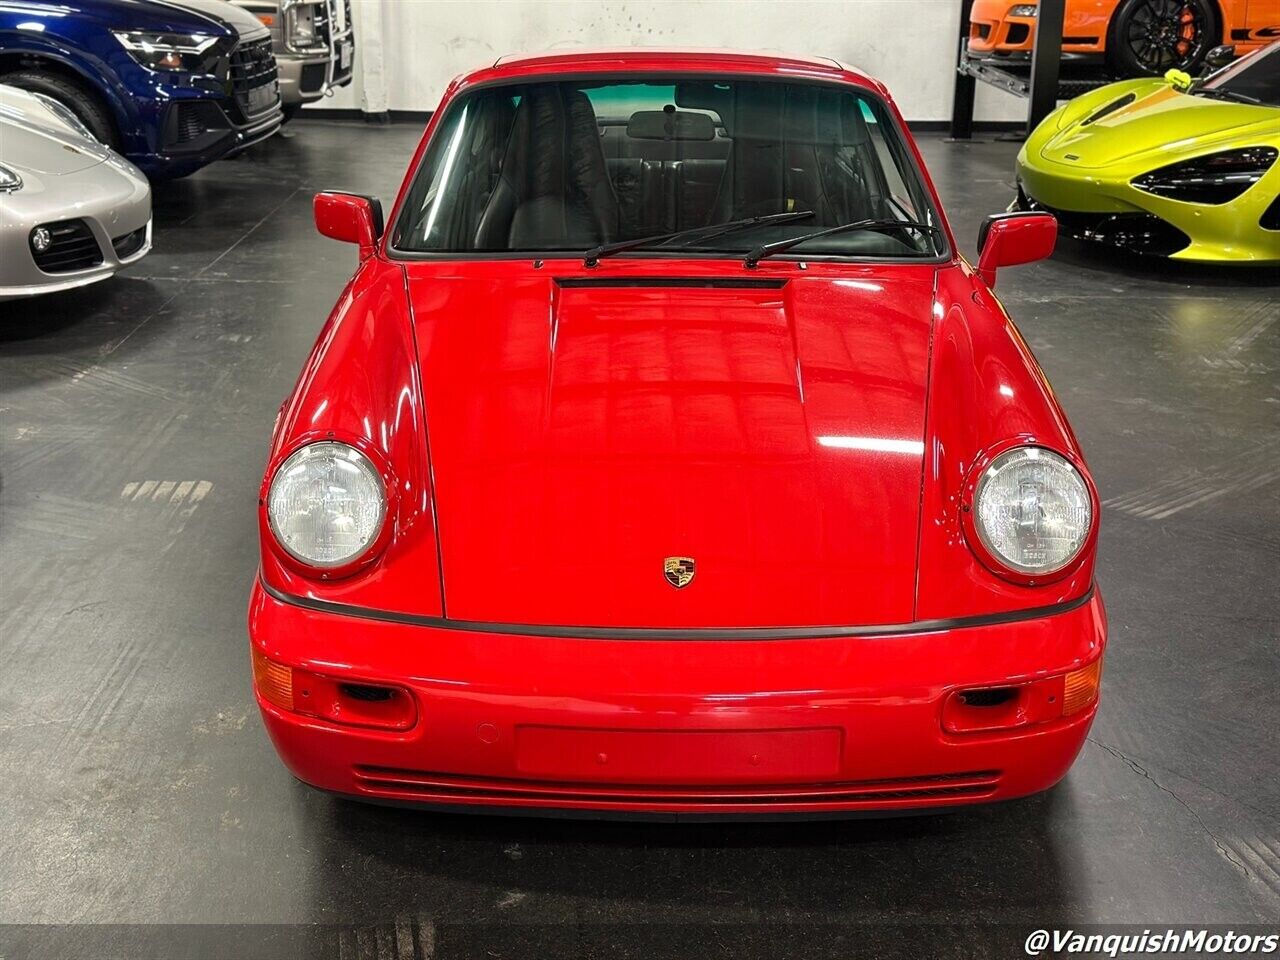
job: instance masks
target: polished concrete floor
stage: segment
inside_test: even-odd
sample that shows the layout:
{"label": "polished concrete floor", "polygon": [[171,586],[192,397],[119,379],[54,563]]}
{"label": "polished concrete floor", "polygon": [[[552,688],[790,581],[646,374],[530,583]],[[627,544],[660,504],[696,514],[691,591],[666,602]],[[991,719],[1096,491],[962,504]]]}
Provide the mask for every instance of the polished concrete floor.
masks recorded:
{"label": "polished concrete floor", "polygon": [[[416,140],[415,128],[307,122],[253,152],[157,190],[155,252],[120,278],[82,292],[0,309],[0,923],[54,926],[0,928],[0,956],[792,956],[1006,956],[1032,928],[1093,923],[1280,923],[1280,601],[1280,277],[1161,269],[1067,248],[1051,261],[1002,273],[999,289],[1070,413],[1106,500],[1099,576],[1113,627],[1102,708],[1088,745],[1064,784],[1044,796],[951,816],[816,823],[684,826],[442,816],[357,805],[300,787],[275,759],[251,699],[243,611],[256,560],[255,499],[273,418],[354,261],[354,251],[315,234],[310,196],[323,187],[392,195]],[[970,250],[981,218],[1009,201],[1013,143],[950,144],[930,136],[923,147],[956,229]],[[59,927],[64,924],[252,924],[280,927]],[[140,499],[123,495],[150,482],[172,493]]]}

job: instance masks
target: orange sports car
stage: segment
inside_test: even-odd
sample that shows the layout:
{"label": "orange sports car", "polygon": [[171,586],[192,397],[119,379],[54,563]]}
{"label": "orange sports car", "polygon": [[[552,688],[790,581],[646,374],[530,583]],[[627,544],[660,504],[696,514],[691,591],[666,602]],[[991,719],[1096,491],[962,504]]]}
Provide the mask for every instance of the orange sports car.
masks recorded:
{"label": "orange sports car", "polygon": [[[1232,43],[1240,54],[1280,38],[1280,0],[1066,0],[1062,50],[1066,57],[1103,59],[1110,72],[1119,77],[1159,75],[1172,68],[1193,71],[1199,68],[1208,52],[1219,44]],[[1024,56],[1032,51],[1038,4],[1005,0],[975,0],[972,8],[968,46],[971,57]]]}

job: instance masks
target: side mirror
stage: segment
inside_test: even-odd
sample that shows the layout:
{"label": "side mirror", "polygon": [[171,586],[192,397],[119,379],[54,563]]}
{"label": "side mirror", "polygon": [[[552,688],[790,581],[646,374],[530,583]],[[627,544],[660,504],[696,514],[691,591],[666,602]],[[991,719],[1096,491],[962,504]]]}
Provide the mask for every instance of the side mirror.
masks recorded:
{"label": "side mirror", "polygon": [[1164,79],[1176,90],[1183,92],[1189,91],[1194,83],[1194,79],[1190,74],[1178,69],[1170,69],[1164,75]]}
{"label": "side mirror", "polygon": [[1016,212],[989,216],[980,229],[978,240],[979,257],[978,272],[989,286],[994,286],[997,268],[1032,262],[1046,258],[1052,254],[1057,238],[1057,221],[1053,215],[1043,212]]}
{"label": "side mirror", "polygon": [[312,204],[317,230],[323,235],[340,241],[358,244],[361,262],[374,254],[377,241],[381,238],[384,228],[381,204],[377,198],[359,195],[331,192],[317,193]]}
{"label": "side mirror", "polygon": [[1216,70],[1228,65],[1236,59],[1236,51],[1233,44],[1224,44],[1212,48],[1205,57],[1204,65],[1211,70]]}

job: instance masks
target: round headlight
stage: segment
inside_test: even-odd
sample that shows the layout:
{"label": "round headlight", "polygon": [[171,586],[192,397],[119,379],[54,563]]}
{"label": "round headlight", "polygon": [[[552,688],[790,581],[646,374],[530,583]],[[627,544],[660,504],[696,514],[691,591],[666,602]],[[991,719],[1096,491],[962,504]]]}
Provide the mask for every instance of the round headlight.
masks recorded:
{"label": "round headlight", "polygon": [[1063,457],[1046,449],[1027,446],[1008,451],[995,458],[980,477],[974,498],[975,527],[985,549],[1011,570],[1028,575],[1052,574],[1068,566],[1078,555],[1091,533],[1092,507],[1089,491],[1078,470]]}
{"label": "round headlight", "polygon": [[302,447],[285,460],[275,474],[269,490],[267,508],[271,529],[279,544],[296,559],[310,566],[328,568],[340,566],[357,558],[372,545],[381,530],[386,511],[386,494],[383,480],[371,462],[356,449],[342,442],[324,441]]}

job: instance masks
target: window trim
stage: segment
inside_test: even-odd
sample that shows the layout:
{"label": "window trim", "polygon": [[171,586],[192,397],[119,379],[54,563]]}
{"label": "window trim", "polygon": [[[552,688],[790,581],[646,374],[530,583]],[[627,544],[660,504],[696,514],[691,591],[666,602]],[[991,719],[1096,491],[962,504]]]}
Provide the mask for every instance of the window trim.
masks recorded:
{"label": "window trim", "polygon": [[[609,78],[622,82],[704,80],[709,77],[730,80],[817,86],[853,92],[874,103],[892,128],[907,163],[942,239],[935,255],[893,257],[879,256],[856,256],[828,253],[808,255],[790,252],[770,258],[782,262],[792,261],[906,265],[949,263],[956,255],[951,245],[948,226],[921,166],[907,147],[914,141],[886,100],[870,87],[842,81],[789,77],[746,71],[590,71],[540,74],[495,79],[472,85],[454,95],[443,111],[431,138],[405,182],[404,197],[407,201],[444,127],[472,94],[489,88],[538,83],[563,83]],[[552,250],[464,251],[413,251],[395,245],[406,223],[407,202],[399,204],[394,221],[384,235],[383,254],[388,260],[399,262],[451,262],[525,260],[580,260],[584,251]],[[621,253],[610,259],[668,260],[742,260],[745,252],[664,251],[642,248]],[[886,143],[892,151],[895,145],[886,138]]]}

